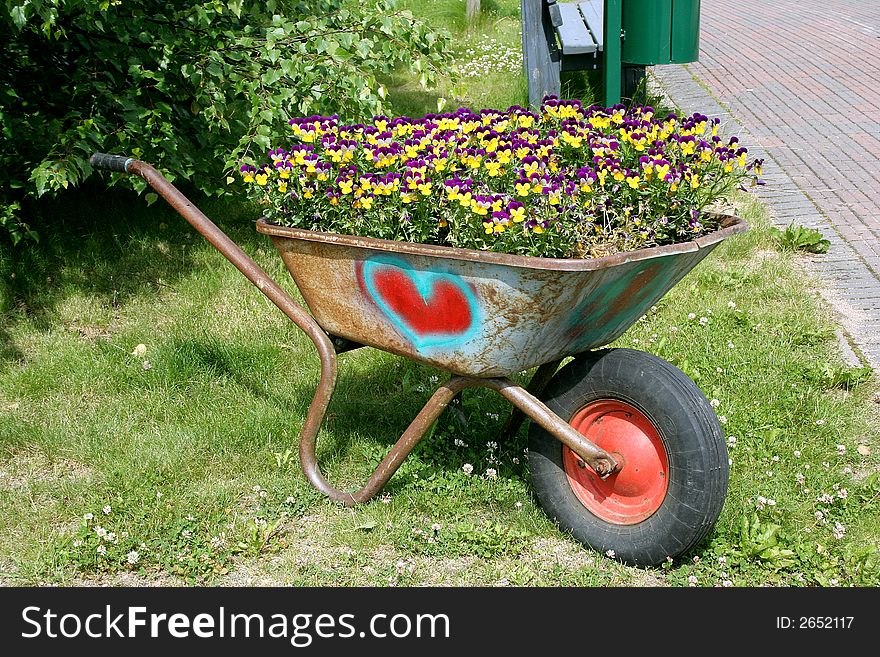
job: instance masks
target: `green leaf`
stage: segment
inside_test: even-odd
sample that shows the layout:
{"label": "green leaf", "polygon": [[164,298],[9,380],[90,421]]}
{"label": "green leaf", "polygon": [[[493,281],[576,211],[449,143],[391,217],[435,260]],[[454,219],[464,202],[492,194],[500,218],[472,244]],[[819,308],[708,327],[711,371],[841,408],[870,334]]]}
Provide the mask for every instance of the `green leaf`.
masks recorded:
{"label": "green leaf", "polygon": [[243,0],[228,0],[227,5],[231,12],[238,18],[241,16]]}
{"label": "green leaf", "polygon": [[24,5],[16,5],[11,8],[10,13],[14,23],[16,27],[20,29],[24,27],[27,21],[27,18]]}

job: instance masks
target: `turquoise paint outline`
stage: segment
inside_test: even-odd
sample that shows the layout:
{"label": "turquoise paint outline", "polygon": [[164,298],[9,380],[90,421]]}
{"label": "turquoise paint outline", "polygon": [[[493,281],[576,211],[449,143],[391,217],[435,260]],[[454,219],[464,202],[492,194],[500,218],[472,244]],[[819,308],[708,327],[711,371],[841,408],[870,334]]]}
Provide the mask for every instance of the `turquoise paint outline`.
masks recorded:
{"label": "turquoise paint outline", "polygon": [[[479,333],[482,323],[482,313],[476,297],[468,284],[459,276],[446,272],[437,272],[429,270],[416,270],[405,260],[392,256],[377,256],[364,261],[362,272],[365,286],[371,298],[404,336],[408,338],[417,351],[435,347],[452,346],[472,339]],[[415,286],[422,299],[426,302],[436,282],[444,279],[454,285],[462,292],[468,303],[471,316],[471,326],[463,333],[420,336],[409,328],[403,320],[383,299],[374,282],[374,270],[383,266],[390,266],[403,270]]]}

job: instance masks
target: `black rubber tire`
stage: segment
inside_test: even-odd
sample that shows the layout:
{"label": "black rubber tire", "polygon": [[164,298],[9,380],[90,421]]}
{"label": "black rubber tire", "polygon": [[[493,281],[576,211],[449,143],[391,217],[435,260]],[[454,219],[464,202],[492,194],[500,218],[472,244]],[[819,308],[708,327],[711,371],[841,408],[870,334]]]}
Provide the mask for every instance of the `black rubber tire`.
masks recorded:
{"label": "black rubber tire", "polygon": [[617,524],[600,518],[587,509],[574,493],[563,466],[563,444],[538,425],[531,422],[529,433],[529,462],[533,487],[541,507],[560,528],[588,547],[603,553],[613,550],[615,558],[627,564],[643,566],[655,565],[686,552],[696,546],[710,531],[719,517],[726,497],[729,474],[728,454],[722,431],[715,412],[697,385],[679,369],[654,355],[635,350],[619,348],[590,352],[575,359],[560,370],[549,383],[541,397],[548,407],[568,422],[589,403],[602,399],[622,401],[636,408],[653,424],[663,442],[669,466],[666,494],[658,509],[651,515],[637,524]]}

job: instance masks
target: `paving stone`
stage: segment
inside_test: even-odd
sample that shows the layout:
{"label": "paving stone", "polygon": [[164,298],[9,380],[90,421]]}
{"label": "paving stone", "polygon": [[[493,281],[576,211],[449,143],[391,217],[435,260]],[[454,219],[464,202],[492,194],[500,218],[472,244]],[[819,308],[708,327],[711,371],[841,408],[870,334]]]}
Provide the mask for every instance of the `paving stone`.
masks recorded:
{"label": "paving stone", "polygon": [[[794,223],[818,228],[832,244],[827,255],[804,259],[805,266],[825,282],[824,296],[840,315],[841,325],[871,365],[880,370],[880,66],[880,3],[857,0],[805,0],[767,3],[763,0],[701,0],[701,60],[685,66],[654,66],[653,73],[673,102],[685,111],[697,111],[721,119],[725,132],[737,135],[754,156],[765,158],[765,186],[757,193],[770,210],[772,220],[778,227]],[[843,340],[842,353],[849,361],[854,355]],[[817,55],[816,43],[822,43],[821,56]]]}

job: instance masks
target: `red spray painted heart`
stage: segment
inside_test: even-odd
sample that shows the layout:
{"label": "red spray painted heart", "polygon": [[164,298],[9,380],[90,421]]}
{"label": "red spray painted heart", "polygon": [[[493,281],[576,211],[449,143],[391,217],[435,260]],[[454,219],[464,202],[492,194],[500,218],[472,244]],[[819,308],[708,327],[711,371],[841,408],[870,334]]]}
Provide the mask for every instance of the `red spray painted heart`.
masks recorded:
{"label": "red spray painted heart", "polygon": [[476,327],[477,304],[469,287],[460,277],[447,273],[412,269],[402,259],[383,257],[366,261],[363,266],[363,280],[366,291],[392,321],[413,343],[417,348],[430,346],[449,345],[466,339]]}

